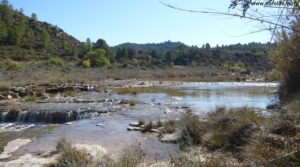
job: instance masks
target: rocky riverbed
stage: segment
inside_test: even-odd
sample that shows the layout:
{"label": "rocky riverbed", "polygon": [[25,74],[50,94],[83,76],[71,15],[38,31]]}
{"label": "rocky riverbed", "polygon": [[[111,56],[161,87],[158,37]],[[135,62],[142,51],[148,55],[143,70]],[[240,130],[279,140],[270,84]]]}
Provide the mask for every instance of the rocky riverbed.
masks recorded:
{"label": "rocky riverbed", "polygon": [[[162,122],[177,118],[184,112],[191,111],[198,116],[214,110],[217,106],[232,107],[242,107],[246,105],[253,108],[263,111],[267,111],[265,107],[277,97],[274,93],[277,89],[278,84],[274,83],[256,83],[252,82],[232,83],[167,82],[151,81],[127,80],[109,80],[101,82],[96,82],[88,84],[68,84],[28,86],[21,87],[15,87],[4,90],[0,93],[4,98],[0,101],[1,105],[0,110],[0,133],[15,131],[22,131],[29,129],[57,124],[57,127],[38,138],[34,138],[31,142],[25,144],[13,152],[13,158],[9,160],[0,160],[1,164],[9,164],[21,161],[25,162],[29,158],[36,158],[37,162],[45,160],[45,157],[39,157],[38,155],[55,151],[56,143],[62,136],[75,145],[80,145],[85,147],[92,146],[98,146],[110,154],[117,155],[124,146],[129,144],[133,141],[138,141],[145,147],[146,157],[147,161],[160,160],[168,159],[170,153],[175,153],[179,146],[170,140],[176,140],[177,134],[162,136],[158,134],[160,126],[153,126],[153,122],[161,121]],[[152,121],[152,128],[144,133],[140,132],[142,126],[134,124],[143,118],[147,122]],[[29,100],[25,98],[35,97]],[[12,92],[16,94],[8,94]],[[51,159],[47,157],[47,161]]]}

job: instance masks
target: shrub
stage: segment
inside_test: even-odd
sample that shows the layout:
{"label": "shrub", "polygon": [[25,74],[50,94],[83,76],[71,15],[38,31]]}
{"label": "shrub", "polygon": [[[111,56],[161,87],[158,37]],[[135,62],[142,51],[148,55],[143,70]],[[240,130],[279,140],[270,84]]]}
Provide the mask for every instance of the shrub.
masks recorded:
{"label": "shrub", "polygon": [[182,136],[180,142],[181,146],[199,145],[201,142],[201,137],[203,136],[207,129],[207,124],[204,124],[206,123],[200,121],[198,116],[194,115],[190,113],[186,113],[182,115],[180,120],[179,122],[182,132]]}
{"label": "shrub", "polygon": [[212,150],[222,148],[232,151],[237,151],[243,145],[247,144],[249,139],[252,135],[255,130],[257,129],[258,125],[262,119],[262,116],[260,116],[253,111],[245,107],[246,108],[232,109],[228,110],[221,108],[217,109],[214,113],[210,114],[208,118],[208,123],[211,124],[211,132],[212,130],[211,140],[207,140],[205,144],[208,148]]}
{"label": "shrub", "polygon": [[91,64],[90,59],[86,59],[85,61],[84,59],[82,63],[83,67],[88,68],[92,67],[91,66]]}
{"label": "shrub", "polygon": [[58,141],[57,148],[61,153],[61,154],[58,158],[56,163],[49,166],[58,167],[78,167],[89,166],[92,164],[92,160],[91,158],[85,151],[81,150],[77,150],[76,148],[72,147],[70,143],[69,143],[64,139],[62,139]]}
{"label": "shrub", "polygon": [[17,62],[11,61],[9,62],[8,63],[7,70],[10,71],[18,71],[24,68],[24,65]]}
{"label": "shrub", "polygon": [[137,167],[143,160],[144,156],[144,152],[141,146],[141,144],[137,144],[139,145],[133,145],[129,146],[124,149],[122,154],[118,160],[116,166],[121,167]]}
{"label": "shrub", "polygon": [[300,62],[300,49],[299,45],[300,35],[297,31],[294,31],[295,30],[299,29],[300,25],[300,17],[296,17],[294,21],[290,24],[293,29],[293,31],[286,31],[284,30],[280,33],[278,33],[277,40],[278,40],[277,44],[277,48],[270,52],[271,57],[274,63],[276,68],[281,72],[283,79],[281,83],[280,90],[279,89],[280,95],[281,100],[289,99],[291,95],[293,95],[299,91],[300,91],[300,68],[299,70]]}
{"label": "shrub", "polygon": [[51,65],[64,67],[62,66],[64,66],[64,62],[61,58],[55,57],[57,58],[52,58],[48,59],[48,63]]}

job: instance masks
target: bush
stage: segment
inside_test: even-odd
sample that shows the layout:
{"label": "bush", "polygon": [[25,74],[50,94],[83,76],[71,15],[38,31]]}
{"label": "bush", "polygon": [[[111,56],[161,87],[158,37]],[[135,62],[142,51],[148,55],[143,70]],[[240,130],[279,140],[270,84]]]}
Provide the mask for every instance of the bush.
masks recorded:
{"label": "bush", "polygon": [[263,118],[257,114],[253,111],[245,107],[246,108],[233,109],[227,110],[223,108],[218,108],[215,113],[210,114],[208,118],[208,122],[210,125],[212,134],[210,140],[207,140],[205,144],[209,149],[213,150],[221,148],[232,151],[237,151],[242,146],[248,143],[249,138],[252,136],[253,132],[257,129],[259,124]]}
{"label": "bush", "polygon": [[283,79],[280,88],[280,97],[282,100],[289,99],[291,95],[293,95],[296,93],[300,91],[300,55],[300,41],[300,35],[298,32],[294,31],[293,30],[296,30],[300,28],[300,17],[296,17],[294,21],[292,22],[291,23],[292,31],[283,31],[277,36],[278,44],[277,48],[270,52],[271,57],[274,63],[276,68],[281,72]]}
{"label": "bush", "polygon": [[72,147],[70,143],[68,143],[64,138],[60,140],[59,139],[57,146],[57,151],[61,152],[61,154],[57,160],[58,161],[54,164],[53,164],[49,166],[58,167],[84,167],[89,166],[92,164],[92,160],[91,158],[85,151],[81,150],[77,150],[76,148]]}
{"label": "bush", "polygon": [[140,144],[136,145],[132,145],[124,149],[122,154],[118,160],[117,164],[115,165],[118,167],[136,167],[142,162],[144,157],[144,153],[143,149],[142,149]]}
{"label": "bush", "polygon": [[50,58],[48,61],[48,62],[50,65],[59,66],[63,67],[64,66],[64,62],[61,58],[55,57],[57,58]]}
{"label": "bush", "polygon": [[83,60],[82,63],[83,67],[88,68],[92,67],[91,66],[91,64],[90,59],[85,59],[87,60]]}
{"label": "bush", "polygon": [[6,70],[9,71],[18,71],[23,69],[24,67],[24,65],[17,62],[11,61],[10,62],[9,60],[8,65]]}
{"label": "bush", "polygon": [[180,121],[179,120],[180,127],[182,131],[182,136],[180,140],[180,142],[181,146],[185,147],[186,146],[197,145],[201,144],[201,139],[202,137],[205,133],[207,129],[207,124],[203,122],[200,121],[198,116],[194,115],[190,113],[186,113],[182,115]]}

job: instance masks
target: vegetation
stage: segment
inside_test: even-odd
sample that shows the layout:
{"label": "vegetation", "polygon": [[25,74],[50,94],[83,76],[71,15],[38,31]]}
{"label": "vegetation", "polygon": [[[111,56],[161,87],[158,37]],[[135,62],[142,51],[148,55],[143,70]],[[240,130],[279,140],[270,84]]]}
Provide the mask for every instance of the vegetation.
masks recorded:
{"label": "vegetation", "polygon": [[[207,42],[201,48],[194,46],[188,46],[182,43],[169,41],[157,44],[141,44],[125,43],[111,48],[104,39],[98,39],[94,44],[89,38],[84,42],[80,42],[57,27],[47,23],[38,21],[37,15],[34,12],[31,17],[25,16],[20,10],[14,10],[12,6],[7,1],[3,1],[0,5],[1,14],[0,19],[0,59],[9,59],[15,61],[45,60],[49,58],[50,64],[61,65],[63,61],[71,61],[86,68],[94,67],[135,67],[150,68],[157,67],[162,68],[166,67],[181,66],[214,67],[221,68],[227,71],[247,73],[251,71],[270,70],[271,66],[267,57],[267,51],[274,45],[268,44],[253,43],[211,47]],[[12,64],[11,70],[19,70],[16,64]],[[57,63],[58,58],[63,59]]]}
{"label": "vegetation", "polygon": [[[292,96],[296,94],[300,91],[300,78],[299,80],[300,72],[300,68],[299,70],[300,62],[300,45],[299,47],[300,39],[300,35],[298,31],[282,31],[282,32],[278,34],[278,46],[271,53],[271,55],[277,70],[281,72],[283,78],[280,89],[280,96],[282,99],[291,97]],[[296,17],[295,21],[293,22],[291,26],[296,30],[300,30],[300,17]]]}
{"label": "vegetation", "polygon": [[83,150],[79,150],[71,146],[72,145],[65,140],[66,139],[62,139],[58,141],[57,146],[58,151],[62,152],[61,153],[60,157],[57,159],[57,163],[56,164],[52,164],[49,166],[58,167],[74,167],[91,166],[92,160],[90,156],[84,151]]}
{"label": "vegetation", "polygon": [[105,155],[102,157],[98,157],[95,161],[86,151],[82,150],[79,150],[72,146],[70,143],[66,141],[67,140],[63,138],[58,141],[57,146],[57,151],[61,154],[58,158],[56,162],[57,163],[50,164],[47,166],[52,167],[79,167],[83,166],[88,167],[96,166],[107,167],[137,167],[143,161],[144,153],[143,149],[142,149],[140,144],[131,145],[127,147],[124,148],[121,155],[120,156],[116,161],[108,156],[109,155]]}

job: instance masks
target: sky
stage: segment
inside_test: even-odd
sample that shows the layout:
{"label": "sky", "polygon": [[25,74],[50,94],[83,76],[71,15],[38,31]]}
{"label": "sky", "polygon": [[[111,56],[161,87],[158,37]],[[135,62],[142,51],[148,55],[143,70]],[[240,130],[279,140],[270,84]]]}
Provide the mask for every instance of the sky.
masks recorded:
{"label": "sky", "polygon": [[[167,41],[180,41],[188,45],[194,45],[201,46],[205,43],[209,43],[213,46],[239,43],[260,42],[269,42],[271,38],[271,34],[267,31],[259,33],[249,34],[249,33],[257,30],[263,26],[259,23],[251,23],[244,19],[225,16],[184,12],[172,9],[163,5],[157,0],[8,0],[16,9],[23,9],[24,13],[29,16],[33,13],[36,13],[39,21],[45,21],[61,28],[68,33],[81,41],[85,41],[89,37],[93,42],[100,38],[105,39],[110,46],[114,46],[125,42],[142,43],[157,43]],[[213,10],[228,11],[229,0],[161,0],[164,2],[183,8],[195,10]]]}

